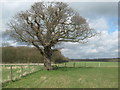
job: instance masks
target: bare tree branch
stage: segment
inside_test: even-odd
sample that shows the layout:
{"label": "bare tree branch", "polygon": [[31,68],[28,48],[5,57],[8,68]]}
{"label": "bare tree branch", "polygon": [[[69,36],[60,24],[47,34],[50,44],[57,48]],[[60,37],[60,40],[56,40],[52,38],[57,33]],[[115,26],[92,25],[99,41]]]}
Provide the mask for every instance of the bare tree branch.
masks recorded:
{"label": "bare tree branch", "polygon": [[[10,22],[9,26],[9,30],[11,30],[12,31],[11,36],[15,38],[17,38],[15,39],[22,42],[26,42],[33,45],[39,50],[42,55],[44,55],[46,60],[45,63],[47,62],[49,63],[45,65],[46,67],[50,65],[48,58],[50,59],[51,53],[51,47],[55,46],[58,42],[80,42],[92,37],[96,35],[96,34],[95,30],[91,29],[85,18],[81,17],[78,13],[68,6],[68,4],[61,2],[52,2],[46,3],[42,2],[38,2],[31,6],[31,9],[27,10],[23,12],[23,11],[19,13],[15,16],[13,21]],[[42,50],[41,48],[42,46]]]}

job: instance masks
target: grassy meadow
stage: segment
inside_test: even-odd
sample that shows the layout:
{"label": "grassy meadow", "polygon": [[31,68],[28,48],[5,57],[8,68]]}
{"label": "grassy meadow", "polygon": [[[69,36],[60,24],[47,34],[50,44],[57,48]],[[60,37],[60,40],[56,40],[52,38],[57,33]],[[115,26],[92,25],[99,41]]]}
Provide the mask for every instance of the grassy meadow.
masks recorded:
{"label": "grassy meadow", "polygon": [[[21,77],[21,79],[16,81],[11,81],[7,83],[2,87],[5,88],[118,88],[118,63],[116,62],[75,62],[75,64],[74,66],[74,62],[67,62],[69,63],[56,64],[56,65],[60,67],[55,70],[49,71],[47,71],[41,70],[34,73],[28,75],[24,77]],[[6,74],[4,68],[3,71],[2,71],[4,75],[2,76],[9,74],[6,71]],[[3,78],[4,80],[4,77]]]}

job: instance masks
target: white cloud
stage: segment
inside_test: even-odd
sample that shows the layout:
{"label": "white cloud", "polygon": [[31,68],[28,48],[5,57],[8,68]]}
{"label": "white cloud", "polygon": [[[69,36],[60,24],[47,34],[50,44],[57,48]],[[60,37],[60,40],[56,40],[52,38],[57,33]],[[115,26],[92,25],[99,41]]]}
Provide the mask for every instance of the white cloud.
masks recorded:
{"label": "white cloud", "polygon": [[107,21],[103,18],[102,17],[100,18],[95,20],[87,21],[91,23],[89,23],[91,27],[99,31],[104,31],[108,30],[108,26]]}
{"label": "white cloud", "polygon": [[99,51],[95,49],[89,49],[85,52],[88,53],[97,53]]}
{"label": "white cloud", "polygon": [[117,37],[114,37],[113,33],[112,35],[109,35],[105,37],[107,38],[101,37],[100,38],[95,40],[95,38],[90,40],[87,44],[81,45],[83,44],[67,44],[67,43],[63,45],[65,49],[65,50],[63,49],[62,51],[63,55],[64,55],[70,58],[97,58],[112,57],[117,57],[118,51],[117,53],[118,49],[118,44]]}
{"label": "white cloud", "polygon": [[[77,59],[82,58],[103,58],[114,57],[118,57],[118,31],[115,31],[111,33],[108,32],[108,26],[106,20],[102,18],[98,19],[95,21],[90,22],[94,25],[95,25],[94,28],[100,31],[101,29],[101,34],[100,36],[92,37],[93,38],[89,39],[89,42],[85,44],[73,43],[63,43],[62,47],[63,45],[65,49],[64,49],[60,52],[64,53],[62,54],[70,58],[79,58]],[[104,23],[103,24],[103,25],[100,24]]]}

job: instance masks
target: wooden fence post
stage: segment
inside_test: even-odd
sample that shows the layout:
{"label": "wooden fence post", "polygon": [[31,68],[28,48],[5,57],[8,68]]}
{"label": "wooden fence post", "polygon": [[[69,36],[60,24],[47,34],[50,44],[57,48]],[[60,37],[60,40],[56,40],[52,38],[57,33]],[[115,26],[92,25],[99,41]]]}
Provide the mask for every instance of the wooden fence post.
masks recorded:
{"label": "wooden fence post", "polygon": [[82,67],[81,61],[80,63],[80,67]]}
{"label": "wooden fence post", "polygon": [[29,72],[30,75],[30,64],[28,64]]}
{"label": "wooden fence post", "polygon": [[85,68],[86,66],[86,61],[85,63]]}
{"label": "wooden fence post", "polygon": [[23,68],[21,64],[21,76],[23,76]]}
{"label": "wooden fence post", "polygon": [[65,63],[65,68],[66,66],[66,61]]}
{"label": "wooden fence post", "polygon": [[34,65],[34,73],[36,71],[35,68],[35,62]]}
{"label": "wooden fence post", "polygon": [[39,71],[39,62],[37,66],[37,71]]}
{"label": "wooden fence post", "polygon": [[10,65],[10,79],[12,82],[12,65]]}
{"label": "wooden fence post", "polygon": [[100,61],[99,63],[99,68],[100,66]]}
{"label": "wooden fence post", "polygon": [[73,67],[75,67],[75,61],[73,64]]}

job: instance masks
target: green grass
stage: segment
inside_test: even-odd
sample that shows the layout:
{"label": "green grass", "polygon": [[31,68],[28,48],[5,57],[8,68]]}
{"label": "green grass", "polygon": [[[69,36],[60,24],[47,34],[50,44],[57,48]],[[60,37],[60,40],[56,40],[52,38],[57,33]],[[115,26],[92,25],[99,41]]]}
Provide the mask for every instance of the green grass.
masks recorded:
{"label": "green grass", "polygon": [[[74,68],[69,65],[72,65],[73,62],[71,62],[66,64],[70,67],[61,67],[55,70],[49,71],[39,71],[35,73],[29,75],[25,77],[23,77],[19,80],[14,82],[10,82],[6,84],[3,88],[118,88],[118,70],[117,63],[113,62],[110,62],[104,63],[102,61],[101,65],[104,67],[95,67],[89,66],[93,63],[90,62],[86,64],[88,65],[86,67],[82,67],[79,65],[84,65],[84,62],[80,63],[76,63],[81,67],[74,67]],[[94,62],[93,64],[96,65]],[[64,64],[62,65],[64,66]],[[98,65],[98,62],[97,63]]]}

